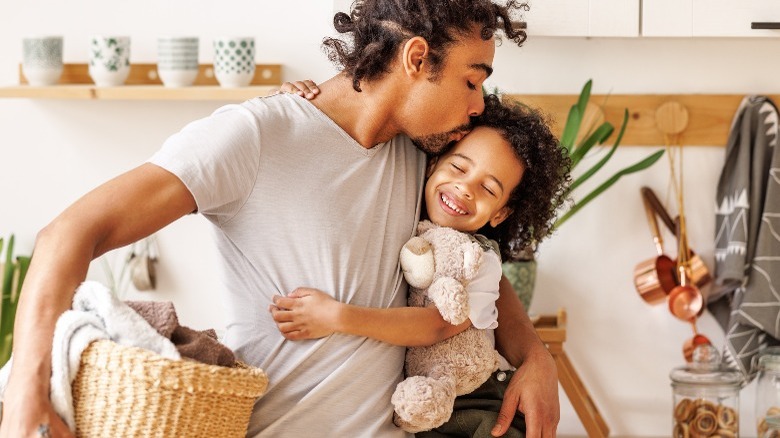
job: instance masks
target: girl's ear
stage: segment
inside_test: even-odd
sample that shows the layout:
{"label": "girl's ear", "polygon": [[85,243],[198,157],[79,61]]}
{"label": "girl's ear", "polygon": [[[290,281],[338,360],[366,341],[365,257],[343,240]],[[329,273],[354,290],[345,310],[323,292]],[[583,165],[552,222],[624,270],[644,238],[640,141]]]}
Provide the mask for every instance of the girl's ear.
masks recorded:
{"label": "girl's ear", "polygon": [[492,216],[489,222],[491,226],[495,228],[495,227],[499,225],[513,213],[513,211],[510,207],[504,206]]}
{"label": "girl's ear", "polygon": [[438,157],[432,157],[434,158],[430,158],[427,165],[426,178],[431,176],[436,165],[438,161]]}

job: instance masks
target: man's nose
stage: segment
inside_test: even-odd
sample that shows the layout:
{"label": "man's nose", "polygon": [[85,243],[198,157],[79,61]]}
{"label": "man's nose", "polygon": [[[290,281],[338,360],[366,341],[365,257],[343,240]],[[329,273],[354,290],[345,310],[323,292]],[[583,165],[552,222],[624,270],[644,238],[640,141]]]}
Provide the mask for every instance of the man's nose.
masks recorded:
{"label": "man's nose", "polygon": [[485,108],[484,97],[481,92],[477,93],[473,93],[478,95],[472,98],[468,109],[470,117],[475,117],[479,115],[483,112]]}

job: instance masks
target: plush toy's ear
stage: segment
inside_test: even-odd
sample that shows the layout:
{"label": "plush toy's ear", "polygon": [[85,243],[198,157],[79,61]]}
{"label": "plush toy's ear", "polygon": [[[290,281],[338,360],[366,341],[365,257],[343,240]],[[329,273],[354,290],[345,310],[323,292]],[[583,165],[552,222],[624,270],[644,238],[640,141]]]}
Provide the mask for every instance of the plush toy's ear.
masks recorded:
{"label": "plush toy's ear", "polygon": [[437,225],[436,225],[429,220],[423,220],[418,223],[417,232],[418,236],[422,235],[426,232],[434,228],[437,228]]}
{"label": "plush toy's ear", "polygon": [[419,236],[415,236],[408,241],[402,248],[400,255],[400,262],[402,271],[407,283],[413,287],[420,289],[424,289],[428,287],[433,280],[435,269],[435,262],[432,248],[429,242]]}
{"label": "plush toy's ear", "polygon": [[476,275],[479,269],[482,259],[483,250],[479,244],[475,242],[470,242],[463,245],[463,256],[464,276],[466,281],[471,281]]}

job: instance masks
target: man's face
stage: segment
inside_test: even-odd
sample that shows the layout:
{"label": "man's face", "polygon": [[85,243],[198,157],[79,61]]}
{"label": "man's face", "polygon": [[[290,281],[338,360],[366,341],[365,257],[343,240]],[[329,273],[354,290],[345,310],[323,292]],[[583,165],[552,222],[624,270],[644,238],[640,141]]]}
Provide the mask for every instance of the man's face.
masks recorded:
{"label": "man's face", "polygon": [[495,52],[495,43],[493,39],[482,40],[476,27],[471,35],[462,37],[447,51],[443,66],[437,76],[436,81],[424,80],[418,82],[413,89],[404,107],[405,131],[420,149],[427,153],[436,154],[442,153],[451,142],[460,140],[470,129],[470,117],[481,114],[484,109],[484,102],[481,87],[486,78],[492,73],[492,64]]}

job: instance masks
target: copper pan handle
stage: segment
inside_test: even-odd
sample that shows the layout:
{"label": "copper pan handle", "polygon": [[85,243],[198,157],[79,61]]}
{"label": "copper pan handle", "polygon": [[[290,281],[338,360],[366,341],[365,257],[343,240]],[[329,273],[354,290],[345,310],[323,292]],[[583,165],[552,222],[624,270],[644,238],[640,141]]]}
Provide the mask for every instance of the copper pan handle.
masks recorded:
{"label": "copper pan handle", "polygon": [[642,187],[641,189],[642,195],[649,203],[652,208],[658,216],[659,216],[671,233],[676,234],[676,227],[671,217],[660,201],[655,194],[653,190],[648,187]]}
{"label": "copper pan handle", "polygon": [[645,189],[650,190],[648,187],[642,187],[642,198],[645,211],[650,228],[658,254],[662,256],[664,252],[663,247],[663,240],[659,228],[655,212],[647,196],[645,196]]}

